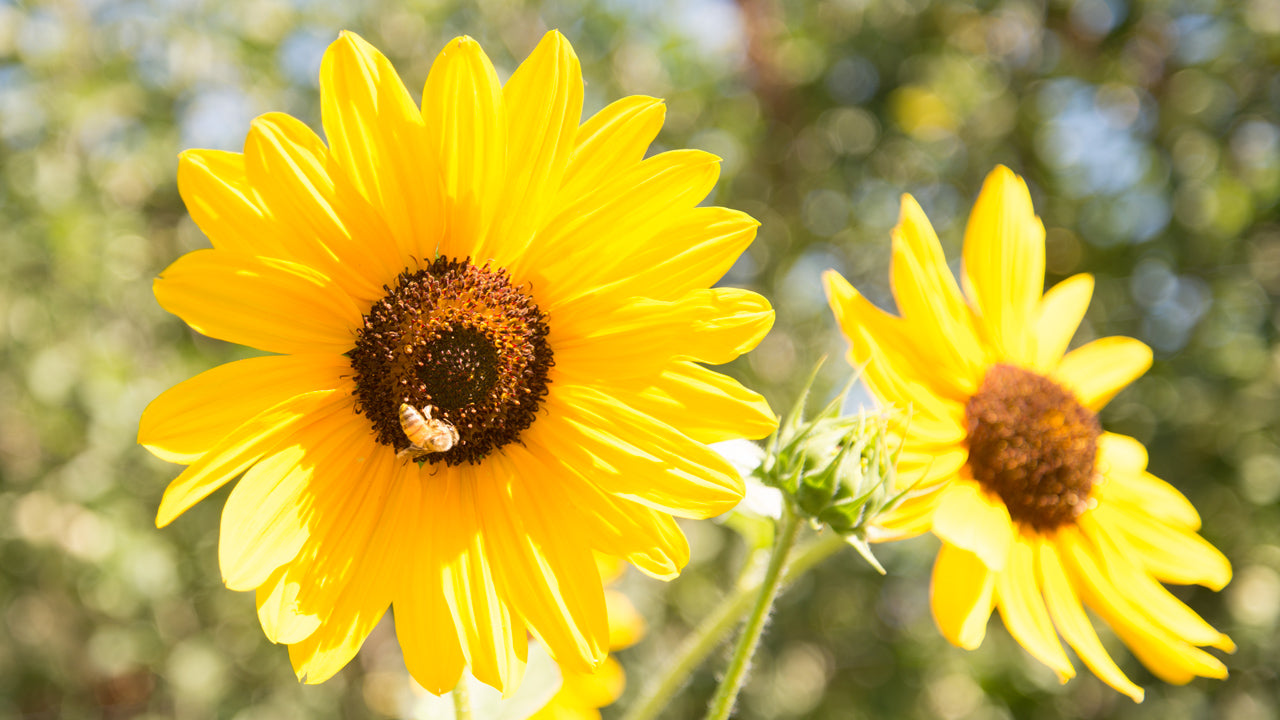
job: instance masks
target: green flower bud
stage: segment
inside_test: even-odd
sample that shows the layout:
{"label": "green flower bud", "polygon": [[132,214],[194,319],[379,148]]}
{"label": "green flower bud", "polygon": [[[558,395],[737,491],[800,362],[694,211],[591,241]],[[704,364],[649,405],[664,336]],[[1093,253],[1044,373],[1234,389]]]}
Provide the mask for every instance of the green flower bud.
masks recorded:
{"label": "green flower bud", "polygon": [[835,398],[811,418],[805,418],[804,409],[817,368],[816,367],[796,405],[781,423],[770,443],[770,451],[753,474],[764,484],[779,489],[797,514],[807,519],[817,528],[827,527],[843,536],[879,570],[879,565],[870,554],[866,539],[866,528],[898,499],[892,493],[897,453],[891,447],[887,418],[880,413],[866,412],[841,417],[840,411],[857,378],[852,379]]}

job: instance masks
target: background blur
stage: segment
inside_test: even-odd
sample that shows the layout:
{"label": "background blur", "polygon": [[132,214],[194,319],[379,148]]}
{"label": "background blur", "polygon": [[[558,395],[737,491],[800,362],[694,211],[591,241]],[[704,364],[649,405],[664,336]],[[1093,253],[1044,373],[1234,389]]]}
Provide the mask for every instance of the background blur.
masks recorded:
{"label": "background blur", "polygon": [[[283,650],[263,639],[250,596],[221,588],[215,555],[221,492],[161,532],[152,523],[163,488],[180,469],[153,459],[133,442],[141,409],[164,388],[243,352],[196,336],[154,303],[149,280],[182,253],[206,245],[175,192],[176,154],[189,146],[240,150],[251,117],[269,110],[288,111],[319,130],[316,87],[321,54],[342,28],[355,30],[390,56],[416,96],[441,45],[457,33],[478,38],[505,78],[549,27],[564,31],[583,61],[589,113],[625,93],[665,97],[670,110],[658,147],[701,147],[725,158],[713,202],[749,211],[763,222],[758,241],[725,281],[767,293],[778,310],[778,325],[758,350],[729,369],[783,408],[817,356],[845,352],[816,279],[829,266],[886,305],[889,236],[903,191],[919,199],[956,262],[965,219],[986,172],[1003,162],[1027,179],[1047,230],[1050,283],[1081,270],[1097,275],[1097,294],[1077,342],[1109,333],[1139,336],[1156,350],[1156,366],[1103,412],[1103,425],[1148,443],[1152,470],[1189,495],[1204,516],[1204,534],[1233,560],[1236,577],[1224,592],[1180,591],[1189,604],[1239,643],[1227,681],[1161,686],[1107,635],[1121,665],[1149,694],[1136,706],[1086,673],[1062,687],[994,621],[983,648],[967,653],[942,641],[927,610],[931,538],[878,548],[890,575],[876,576],[851,551],[835,557],[782,597],[742,703],[741,718],[1271,718],[1280,713],[1280,505],[1280,212],[1280,0],[839,1],[617,0],[527,5],[516,2],[280,0],[0,3],[0,718],[315,718],[396,716],[404,683],[394,639],[382,626],[354,664],[324,686],[299,686]],[[651,623],[647,640],[621,654],[634,691],[717,599],[744,557],[743,541],[721,525],[689,526],[695,559],[683,578],[666,586],[632,572],[624,585]],[[699,717],[723,657],[692,679],[669,718]],[[820,381],[830,390],[848,369],[832,361]]]}

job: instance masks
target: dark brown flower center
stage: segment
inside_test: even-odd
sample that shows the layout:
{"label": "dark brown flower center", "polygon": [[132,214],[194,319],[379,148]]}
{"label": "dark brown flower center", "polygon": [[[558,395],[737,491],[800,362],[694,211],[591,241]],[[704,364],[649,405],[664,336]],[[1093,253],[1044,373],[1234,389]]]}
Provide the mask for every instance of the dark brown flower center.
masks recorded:
{"label": "dark brown flower center", "polygon": [[1100,426],[1094,413],[1083,406],[1071,392],[1041,374],[999,363],[988,370],[979,389],[966,404],[969,456],[968,465],[975,480],[1002,499],[1014,521],[1047,532],[1075,520],[1086,508],[1092,485]]}
{"label": "dark brown flower center", "polygon": [[[510,283],[504,270],[441,257],[416,272],[405,271],[368,312],[349,357],[355,374],[357,410],[368,418],[379,442],[418,459],[455,465],[464,462],[477,463],[494,450],[518,439],[519,433],[530,426],[547,391],[548,374],[553,362],[546,318],[528,294]],[[408,405],[424,417],[415,424],[418,429],[447,425],[457,430],[457,439],[443,452],[422,452],[402,421],[401,404]]]}

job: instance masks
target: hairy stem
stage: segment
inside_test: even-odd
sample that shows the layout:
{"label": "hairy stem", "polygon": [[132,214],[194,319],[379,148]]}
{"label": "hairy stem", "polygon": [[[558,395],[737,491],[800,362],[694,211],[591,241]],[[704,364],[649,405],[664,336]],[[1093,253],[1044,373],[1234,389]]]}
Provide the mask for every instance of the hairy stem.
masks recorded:
{"label": "hairy stem", "polygon": [[712,699],[706,720],[727,720],[731,713],[748,671],[770,610],[781,586],[786,559],[793,547],[800,527],[800,518],[784,502],[781,520],[776,527],[773,551],[752,610],[737,641],[725,675]]}
{"label": "hairy stem", "polygon": [[716,608],[680,646],[672,662],[664,664],[662,674],[644,688],[641,696],[629,706],[623,720],[652,720],[659,716],[670,700],[691,676],[694,671],[738,623],[746,612],[759,584],[755,582],[741,585]]}
{"label": "hairy stem", "polygon": [[[703,620],[694,633],[683,642],[674,655],[663,666],[652,682],[646,685],[641,694],[628,708],[622,720],[652,720],[658,717],[696,669],[748,612],[760,590],[762,579],[749,572],[744,574],[747,579],[742,582]],[[830,533],[799,548],[785,570],[782,583],[788,584],[846,545],[839,535]]]}

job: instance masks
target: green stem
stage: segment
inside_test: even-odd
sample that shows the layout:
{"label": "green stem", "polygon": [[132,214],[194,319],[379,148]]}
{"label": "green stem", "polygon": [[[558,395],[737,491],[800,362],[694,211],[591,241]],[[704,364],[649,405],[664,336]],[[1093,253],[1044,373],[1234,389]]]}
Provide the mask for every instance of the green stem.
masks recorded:
{"label": "green stem", "polygon": [[781,586],[786,559],[794,544],[800,527],[800,517],[784,502],[781,519],[776,528],[774,548],[753,609],[746,622],[736,644],[726,673],[711,701],[706,720],[727,720],[731,713],[740,690],[744,682],[771,607]]}
{"label": "green stem", "polygon": [[[748,611],[761,586],[761,580],[741,583],[699,626],[694,634],[684,641],[670,662],[664,662],[662,674],[646,686],[637,700],[630,704],[622,720],[653,720],[666,708],[670,700],[689,679],[693,672],[720,643]],[[788,584],[846,545],[838,534],[829,533],[797,550],[784,574],[783,585]]]}
{"label": "green stem", "polygon": [[454,708],[454,720],[471,720],[472,716],[469,688],[468,674],[464,671],[455,687],[451,692]]}

